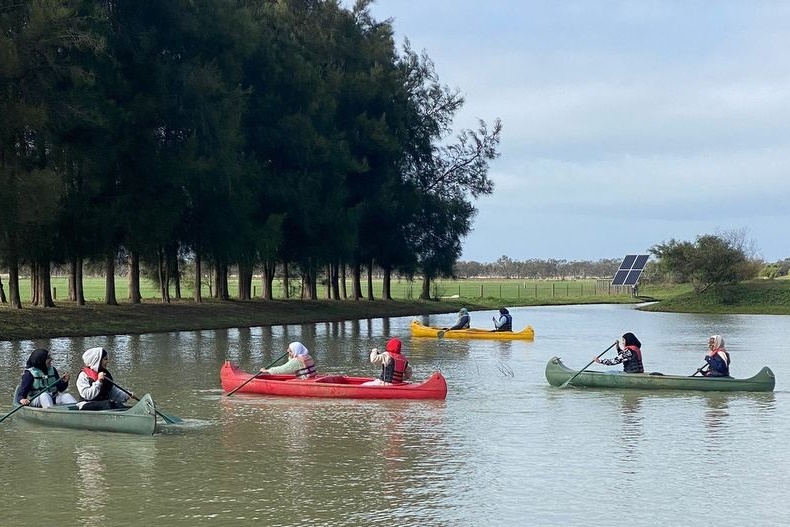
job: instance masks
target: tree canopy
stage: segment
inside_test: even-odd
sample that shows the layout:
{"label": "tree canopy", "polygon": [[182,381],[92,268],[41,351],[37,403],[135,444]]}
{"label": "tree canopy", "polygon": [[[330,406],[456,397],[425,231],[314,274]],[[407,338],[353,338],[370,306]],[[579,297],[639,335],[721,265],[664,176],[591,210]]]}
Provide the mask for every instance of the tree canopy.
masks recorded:
{"label": "tree canopy", "polygon": [[[421,271],[426,280],[450,273],[475,214],[474,199],[494,191],[487,174],[489,163],[498,156],[501,121],[453,134],[453,118],[465,102],[459,91],[442,85],[428,54],[413,52],[407,40],[400,51],[394,42],[392,22],[373,19],[366,0],[347,10],[334,0],[175,0],[171,2],[140,2],[128,0],[0,0],[0,202],[0,266],[8,270],[11,303],[19,308],[18,283],[20,268],[30,268],[43,293],[33,301],[52,305],[46,295],[50,263],[69,265],[78,291],[83,261],[103,262],[109,277],[117,261],[130,266],[130,298],[138,302],[139,262],[163,283],[162,300],[169,300],[166,283],[179,275],[178,260],[195,261],[199,281],[201,261],[217,271],[215,295],[227,298],[226,271],[231,264],[239,270],[239,298],[249,298],[253,268],[263,269],[265,291],[277,265],[296,271],[302,279],[304,296],[315,298],[321,275],[335,281],[339,267],[375,266],[410,276]],[[108,278],[106,303],[115,303],[114,286]]]}
{"label": "tree canopy", "polygon": [[756,277],[759,267],[750,260],[745,248],[737,236],[721,236],[706,234],[698,237],[694,243],[687,241],[670,240],[652,247],[650,251],[658,260],[658,266],[661,272],[678,282],[690,282],[695,292],[702,293],[714,285],[731,284]]}

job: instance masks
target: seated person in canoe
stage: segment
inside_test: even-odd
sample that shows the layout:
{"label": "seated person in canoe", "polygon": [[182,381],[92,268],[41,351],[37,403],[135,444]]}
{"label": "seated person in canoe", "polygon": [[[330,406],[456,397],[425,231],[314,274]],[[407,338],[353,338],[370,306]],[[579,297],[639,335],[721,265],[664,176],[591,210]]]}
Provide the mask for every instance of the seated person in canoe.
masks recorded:
{"label": "seated person in canoe", "polygon": [[644,373],[644,369],[641,348],[641,343],[633,333],[628,332],[615,342],[617,352],[617,356],[612,359],[601,359],[595,356],[594,362],[605,365],[613,365],[622,364],[624,373]]}
{"label": "seated person in canoe", "polygon": [[45,349],[37,349],[32,352],[27,361],[26,368],[22,374],[17,396],[16,402],[21,405],[45,408],[58,404],[68,405],[77,403],[76,399],[68,393],[64,393],[67,389],[71,374],[65,372],[61,377],[56,369],[52,365],[52,358],[49,351]]}
{"label": "seated person in canoe", "polygon": [[512,331],[512,317],[507,309],[503,307],[499,309],[500,316],[499,316],[498,320],[496,316],[492,317],[494,322],[495,327],[495,331],[499,332],[508,331]]}
{"label": "seated person in canoe", "polygon": [[708,340],[708,351],[704,358],[707,364],[707,368],[702,370],[701,373],[706,376],[716,377],[729,376],[730,355],[725,348],[724,340],[721,335],[711,335]]}
{"label": "seated person in canoe", "polygon": [[82,356],[84,365],[77,379],[77,386],[81,399],[80,410],[95,410],[122,409],[127,408],[124,404],[133,394],[121,390],[112,382],[113,378],[107,367],[109,361],[108,352],[100,347],[94,347],[85,351]]}
{"label": "seated person in canoe", "polygon": [[381,354],[377,348],[371,349],[370,360],[372,364],[381,364],[381,372],[379,378],[363,383],[363,385],[388,385],[401,384],[411,378],[412,374],[412,370],[407,358],[402,352],[402,343],[400,339],[396,338],[391,338],[386,345],[386,351]]}
{"label": "seated person in canoe", "polygon": [[288,345],[287,351],[289,358],[288,362],[280,366],[265,368],[261,368],[260,372],[266,374],[294,374],[298,378],[310,378],[316,376],[316,371],[315,362],[309,354],[308,349],[300,342],[293,342]]}
{"label": "seated person in canoe", "polygon": [[456,322],[452,327],[447,328],[443,328],[444,331],[453,330],[466,329],[470,328],[470,324],[471,320],[468,310],[465,308],[461,308],[458,314]]}

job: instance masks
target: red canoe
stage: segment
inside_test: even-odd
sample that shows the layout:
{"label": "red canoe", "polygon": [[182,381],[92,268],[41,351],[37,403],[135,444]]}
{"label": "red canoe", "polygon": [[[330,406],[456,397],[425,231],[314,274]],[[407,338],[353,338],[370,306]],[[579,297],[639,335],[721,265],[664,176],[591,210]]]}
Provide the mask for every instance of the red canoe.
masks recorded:
{"label": "red canoe", "polygon": [[[308,379],[298,379],[291,375],[261,375],[240,388],[236,393],[306,397],[369,399],[446,399],[447,384],[441,373],[436,371],[423,383],[405,383],[397,385],[381,385],[361,386],[365,382],[373,379],[369,377],[354,377],[343,375],[321,375]],[[226,360],[220,372],[221,383],[224,391],[231,392],[253,376]]]}

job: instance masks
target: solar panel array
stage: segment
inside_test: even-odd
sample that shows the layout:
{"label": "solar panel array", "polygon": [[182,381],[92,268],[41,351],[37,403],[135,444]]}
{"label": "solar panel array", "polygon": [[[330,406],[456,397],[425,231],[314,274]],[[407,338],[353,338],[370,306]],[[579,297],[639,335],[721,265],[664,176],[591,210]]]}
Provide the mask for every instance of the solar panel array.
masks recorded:
{"label": "solar panel array", "polygon": [[639,278],[649,258],[649,255],[627,255],[622,262],[620,267],[612,279],[611,285],[628,285],[632,286],[637,284]]}

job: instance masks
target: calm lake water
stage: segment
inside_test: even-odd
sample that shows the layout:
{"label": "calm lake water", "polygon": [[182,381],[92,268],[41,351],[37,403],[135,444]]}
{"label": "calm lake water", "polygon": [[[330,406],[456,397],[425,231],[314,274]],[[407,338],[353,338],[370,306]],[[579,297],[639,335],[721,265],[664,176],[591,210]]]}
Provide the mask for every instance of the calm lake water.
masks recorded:
{"label": "calm lake water", "polygon": [[[530,323],[537,333],[534,343],[410,338],[409,317],[353,322],[127,336],[0,342],[0,411],[5,415],[22,366],[35,346],[50,348],[59,371],[77,373],[84,349],[100,345],[111,351],[110,369],[119,383],[139,394],[151,392],[164,412],[186,419],[183,426],[164,426],[153,437],[43,429],[11,419],[0,423],[0,525],[185,525],[470,526],[493,525],[582,526],[774,526],[790,524],[790,451],[785,447],[790,430],[790,318],[778,316],[693,315],[644,313],[627,306],[565,306],[511,309],[516,330]],[[311,350],[322,371],[374,375],[367,358],[370,347],[382,347],[390,336],[401,336],[418,379],[438,369],[448,378],[447,401],[377,401],[307,400],[222,394],[217,373],[227,358],[251,372],[277,358],[291,340],[300,340]],[[733,357],[732,375],[746,378],[768,364],[777,376],[774,394],[659,393],[550,387],[543,376],[546,362],[557,354],[571,368],[581,368],[627,330],[641,338],[647,370],[690,375],[702,364],[708,335],[721,332]],[[451,314],[418,318],[424,323],[445,327],[456,318]],[[493,311],[472,313],[473,327],[490,327]]]}

